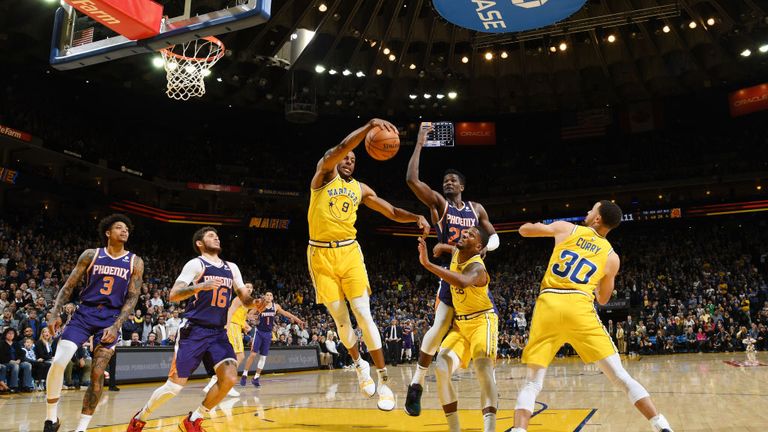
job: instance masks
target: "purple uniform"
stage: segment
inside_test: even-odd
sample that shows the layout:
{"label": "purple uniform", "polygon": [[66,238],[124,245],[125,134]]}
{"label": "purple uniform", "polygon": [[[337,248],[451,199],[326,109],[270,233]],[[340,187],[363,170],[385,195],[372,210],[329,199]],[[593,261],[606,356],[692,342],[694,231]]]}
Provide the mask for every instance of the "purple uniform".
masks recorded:
{"label": "purple uniform", "polygon": [[[479,219],[470,201],[462,202],[462,207],[459,209],[446,200],[446,207],[440,220],[436,225],[436,229],[438,242],[451,245],[455,245],[461,236],[462,232],[468,228],[479,225]],[[453,305],[449,284],[441,279],[438,289],[438,297],[440,301],[452,307]],[[439,263],[445,268],[449,268],[450,264],[450,256],[442,256]]]}
{"label": "purple uniform", "polygon": [[207,352],[215,368],[226,360],[236,361],[234,350],[228,339],[225,327],[227,320],[227,313],[233,297],[235,283],[242,285],[242,278],[236,265],[225,261],[217,264],[208,261],[201,257],[189,261],[178,280],[188,283],[199,283],[203,281],[216,280],[222,283],[218,289],[200,292],[188,300],[176,345],[174,361],[171,368],[171,375],[175,371],[179,378],[188,378],[199,365]]}
{"label": "purple uniform", "polygon": [[271,307],[267,308],[259,314],[259,322],[256,327],[256,331],[252,345],[251,352],[257,352],[264,357],[268,355],[272,337],[272,332],[276,315],[276,310],[274,302]]}
{"label": "purple uniform", "polygon": [[[79,296],[81,304],[62,333],[62,338],[72,342],[79,346],[94,335],[94,345],[99,344],[104,330],[114,324],[124,304],[134,266],[135,254],[128,252],[121,256],[115,258],[109,255],[106,248],[98,248],[91,263],[86,272],[86,284]],[[109,348],[114,347],[120,339],[119,336],[114,342],[105,347]]]}
{"label": "purple uniform", "polygon": [[403,349],[412,349],[413,347],[413,342],[414,344],[412,330],[410,326],[405,326],[403,329],[402,337],[403,341]]}

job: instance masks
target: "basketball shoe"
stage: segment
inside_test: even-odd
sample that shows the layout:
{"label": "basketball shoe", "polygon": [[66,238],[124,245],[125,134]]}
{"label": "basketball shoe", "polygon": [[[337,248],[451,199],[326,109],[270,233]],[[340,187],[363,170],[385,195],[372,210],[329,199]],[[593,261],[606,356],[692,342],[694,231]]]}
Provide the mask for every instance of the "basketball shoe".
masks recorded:
{"label": "basketball shoe", "polygon": [[146,424],[147,423],[135,417],[140,413],[137,413],[132,417],[130,422],[127,428],[126,432],[142,432],[143,428]]}
{"label": "basketball shoe", "polygon": [[380,384],[376,390],[379,395],[379,399],[377,403],[378,408],[383,411],[392,411],[395,406],[395,397],[391,389],[385,384]]}
{"label": "basketball shoe", "polygon": [[411,416],[419,416],[421,411],[421,399],[423,388],[420,384],[412,384],[408,386],[407,394],[404,408],[407,414]]}
{"label": "basketball shoe", "polygon": [[56,432],[59,430],[60,426],[60,422],[58,418],[57,417],[57,421],[55,423],[49,420],[46,420],[44,424],[44,432]]}
{"label": "basketball shoe", "polygon": [[355,370],[357,374],[359,385],[360,390],[362,391],[363,395],[369,398],[373,396],[376,390],[376,386],[373,380],[370,375],[370,364],[361,358],[359,358],[355,366]]}
{"label": "basketball shoe", "polygon": [[193,422],[190,419],[192,412],[189,412],[188,416],[183,419],[179,426],[179,430],[182,432],[205,432],[205,430],[202,426],[203,419],[199,418]]}

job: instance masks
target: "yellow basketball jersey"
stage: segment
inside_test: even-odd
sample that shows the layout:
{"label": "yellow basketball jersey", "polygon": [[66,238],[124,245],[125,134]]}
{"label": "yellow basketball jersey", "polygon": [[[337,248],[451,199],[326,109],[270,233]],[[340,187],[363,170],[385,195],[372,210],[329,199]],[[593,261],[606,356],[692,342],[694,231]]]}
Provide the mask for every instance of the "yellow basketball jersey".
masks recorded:
{"label": "yellow basketball jersey", "polygon": [[559,289],[573,289],[581,291],[594,298],[594,291],[598,283],[604,275],[605,265],[608,257],[613,250],[608,240],[598,234],[592,227],[576,226],[570,236],[561,243],[555,246],[541,285],[542,289],[550,288]]}
{"label": "yellow basketball jersey", "polygon": [[338,174],[332,181],[320,188],[312,190],[308,214],[309,234],[311,240],[326,242],[356,239],[356,230],[354,226],[356,219],[356,213],[362,197],[362,189],[359,182],[353,179],[345,181]]}
{"label": "yellow basketball jersey", "polygon": [[233,314],[231,320],[232,323],[240,325],[242,327],[244,327],[247,316],[248,310],[245,306],[240,306]]}
{"label": "yellow basketball jersey", "polygon": [[[451,294],[456,315],[466,315],[495,308],[490,296],[489,288],[490,276],[487,275],[486,284],[481,286],[470,286],[463,289],[455,286],[451,286]],[[453,255],[450,267],[450,271],[461,273],[469,265],[473,263],[480,263],[485,270],[485,265],[480,255],[476,255],[462,263],[458,263],[458,251]]]}

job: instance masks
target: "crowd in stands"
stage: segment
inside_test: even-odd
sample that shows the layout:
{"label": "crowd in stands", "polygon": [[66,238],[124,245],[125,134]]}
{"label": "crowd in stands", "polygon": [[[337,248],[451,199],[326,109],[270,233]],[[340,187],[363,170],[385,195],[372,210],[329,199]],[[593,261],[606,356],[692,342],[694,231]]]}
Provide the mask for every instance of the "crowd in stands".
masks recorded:
{"label": "crowd in stands", "polygon": [[[603,321],[622,353],[657,354],[679,352],[741,352],[751,343],[759,350],[768,350],[768,262],[768,227],[764,219],[742,215],[734,219],[722,218],[636,223],[626,223],[608,238],[622,259],[622,267],[616,282],[615,299],[628,301],[630,309]],[[56,342],[46,328],[57,293],[83,249],[97,246],[93,220],[63,222],[55,219],[8,217],[0,222],[0,390],[29,391],[42,387]],[[274,345],[318,345],[336,368],[350,364],[347,352],[336,337],[334,324],[325,308],[316,304],[304,260],[304,242],[300,239],[260,233],[247,241],[249,251],[224,248],[223,258],[238,262],[246,281],[254,283],[254,293],[274,292],[276,302],[306,322],[302,326],[280,318],[273,329]],[[381,340],[389,342],[393,319],[412,340],[410,353],[404,345],[387,345],[390,362],[395,363],[417,357],[420,340],[431,323],[437,280],[419,266],[415,240],[363,235],[361,240],[371,284],[373,316],[383,334]],[[127,246],[142,256],[146,264],[142,292],[134,314],[122,325],[123,346],[173,346],[184,306],[167,301],[170,287],[191,252],[187,235],[168,245],[162,239],[163,226],[143,222]],[[514,234],[504,234],[500,248],[486,257],[491,279],[491,288],[499,314],[499,356],[506,358],[519,357],[526,343],[539,284],[551,251],[551,239],[523,239]],[[89,377],[91,347],[86,343],[74,358],[64,383],[69,386],[88,385],[71,376]],[[64,324],[70,319],[77,306],[76,297],[61,312]],[[248,319],[254,328],[256,316],[251,314]]]}

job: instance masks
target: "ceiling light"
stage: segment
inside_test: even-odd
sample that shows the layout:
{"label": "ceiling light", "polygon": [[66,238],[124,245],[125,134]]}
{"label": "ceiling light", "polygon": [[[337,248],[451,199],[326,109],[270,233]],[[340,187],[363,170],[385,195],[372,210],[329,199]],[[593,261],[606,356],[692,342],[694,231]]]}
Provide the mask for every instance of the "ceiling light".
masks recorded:
{"label": "ceiling light", "polygon": [[356,77],[360,78],[365,77],[365,73],[361,71],[359,71],[356,73]]}
{"label": "ceiling light", "polygon": [[425,93],[424,96],[425,99],[429,99],[433,96],[431,94],[427,93]]}
{"label": "ceiling light", "polygon": [[189,74],[193,74],[195,71],[195,67],[192,65],[188,65],[184,67],[185,71]]}
{"label": "ceiling light", "polygon": [[377,41],[373,40],[371,41],[370,42],[370,47],[375,47],[377,45]]}
{"label": "ceiling light", "polygon": [[345,76],[348,76],[352,74],[352,72],[347,69],[346,69],[341,73]]}
{"label": "ceiling light", "polygon": [[453,91],[452,91],[448,93],[449,100],[450,99],[455,99],[457,96],[457,92]]}
{"label": "ceiling light", "polygon": [[499,56],[503,59],[509,58],[508,57],[508,53],[506,51],[502,51],[501,55]]}
{"label": "ceiling light", "polygon": [[461,60],[462,63],[467,64],[469,62],[469,58],[467,56],[463,56]]}
{"label": "ceiling light", "polygon": [[608,42],[610,43],[614,43],[616,40],[616,36],[612,34],[610,34],[607,39]]}
{"label": "ceiling light", "polygon": [[165,62],[164,61],[162,57],[156,56],[152,58],[152,62],[153,66],[159,69],[159,68],[163,68]]}
{"label": "ceiling light", "polygon": [[416,69],[416,65],[412,63],[413,64],[410,64],[409,68],[410,70],[414,70]]}
{"label": "ceiling light", "polygon": [[490,52],[486,52],[484,56],[486,60],[490,61],[491,60],[493,59],[493,53],[489,51]]}
{"label": "ceiling light", "polygon": [[376,75],[379,76],[383,74],[383,70],[381,69],[377,69],[376,71]]}
{"label": "ceiling light", "polygon": [[663,33],[669,33],[671,30],[669,26],[667,25],[665,25],[662,29]]}
{"label": "ceiling light", "polygon": [[716,22],[715,18],[711,17],[707,20],[707,25],[712,26],[714,26]]}
{"label": "ceiling light", "polygon": [[412,101],[413,100],[417,99],[417,95],[414,94],[410,94],[409,97]]}
{"label": "ceiling light", "polygon": [[329,75],[336,75],[338,73],[335,69],[331,69],[328,71]]}
{"label": "ceiling light", "polygon": [[697,27],[697,23],[694,21],[690,21],[688,25],[689,28],[691,29],[695,29]]}
{"label": "ceiling light", "polygon": [[318,6],[318,10],[321,12],[326,12],[328,9],[327,5],[324,4],[326,3],[322,3]]}
{"label": "ceiling light", "polygon": [[557,47],[553,46],[552,46],[549,48],[550,52],[555,53],[557,51]]}
{"label": "ceiling light", "polygon": [[218,82],[223,82],[223,79],[221,77],[217,77],[216,80]]}
{"label": "ceiling light", "polygon": [[315,71],[320,74],[324,73],[326,70],[327,69],[323,66],[318,64],[315,68]]}
{"label": "ceiling light", "polygon": [[438,97],[436,98],[440,100],[444,98],[446,96],[443,94],[439,93],[435,96]]}
{"label": "ceiling light", "polygon": [[202,74],[203,77],[207,77],[211,75],[211,73],[210,69],[203,69]]}
{"label": "ceiling light", "polygon": [[762,187],[761,185],[757,185],[756,188],[756,190],[760,191],[761,189],[762,191]]}
{"label": "ceiling light", "polygon": [[751,50],[749,49],[745,49],[739,54],[743,57],[749,57],[751,54]]}
{"label": "ceiling light", "polygon": [[564,42],[562,42],[559,46],[560,51],[566,51],[568,47],[568,45]]}
{"label": "ceiling light", "polygon": [[768,53],[768,44],[765,44],[759,47],[759,52],[764,53]]}
{"label": "ceiling light", "polygon": [[396,56],[394,54],[390,54],[388,58],[391,62],[394,62],[396,60]]}
{"label": "ceiling light", "polygon": [[291,33],[290,40],[293,40],[291,41],[298,39],[298,35],[297,33],[293,33],[292,35]]}
{"label": "ceiling light", "polygon": [[389,48],[384,48],[383,53],[385,55],[389,55],[391,51],[390,50]]}

